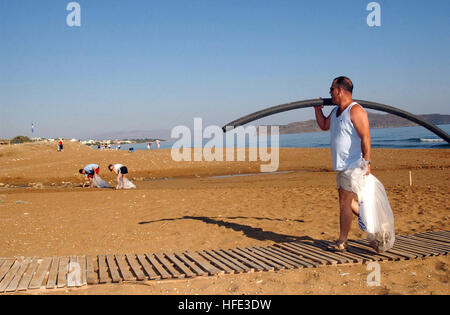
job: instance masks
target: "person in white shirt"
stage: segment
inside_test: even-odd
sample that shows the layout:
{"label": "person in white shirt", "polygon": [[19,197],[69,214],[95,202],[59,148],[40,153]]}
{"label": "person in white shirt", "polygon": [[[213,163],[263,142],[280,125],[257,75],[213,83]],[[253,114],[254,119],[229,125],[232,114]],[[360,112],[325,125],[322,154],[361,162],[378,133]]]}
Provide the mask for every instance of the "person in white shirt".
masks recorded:
{"label": "person in white shirt", "polygon": [[371,145],[369,123],[368,117],[366,111],[358,104],[353,99],[353,83],[348,77],[339,77],[334,79],[330,90],[330,94],[332,98],[332,103],[337,105],[328,117],[325,117],[322,111],[323,106],[315,107],[315,112],[316,120],[320,128],[325,131],[330,129],[331,141],[331,149],[334,170],[338,172],[337,179],[337,186],[339,193],[340,217],[340,235],[338,240],[328,248],[331,250],[345,251],[347,247],[347,240],[352,222],[352,214],[359,215],[358,204],[354,198],[355,195],[351,188],[351,179],[346,171],[351,164],[363,158],[369,166],[366,175],[370,175]]}
{"label": "person in white shirt", "polygon": [[127,167],[121,164],[110,164],[108,167],[108,169],[117,175],[116,180],[117,178],[117,184],[116,189],[119,189],[121,185],[120,185],[122,182],[122,187],[125,187],[125,183],[126,175],[128,174],[128,170]]}

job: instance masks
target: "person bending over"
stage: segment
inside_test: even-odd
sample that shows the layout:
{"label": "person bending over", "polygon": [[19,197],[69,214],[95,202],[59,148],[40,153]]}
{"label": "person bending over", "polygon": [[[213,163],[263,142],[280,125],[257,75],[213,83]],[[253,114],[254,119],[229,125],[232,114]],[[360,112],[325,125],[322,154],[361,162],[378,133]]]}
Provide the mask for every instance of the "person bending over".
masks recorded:
{"label": "person bending over", "polygon": [[[117,184],[116,189],[120,189],[120,187],[124,188],[125,187],[125,183],[126,175],[128,174],[128,170],[127,167],[121,164],[110,164],[108,167],[109,170],[117,175],[116,180],[117,178]],[[122,185],[119,184],[123,183],[122,184]]]}
{"label": "person bending over", "polygon": [[[93,188],[93,179],[95,174],[99,175],[99,166],[96,164],[91,164],[87,165],[82,169],[79,170],[79,173],[85,175],[89,180],[90,188]],[[86,181],[83,184],[83,188],[85,187]]]}

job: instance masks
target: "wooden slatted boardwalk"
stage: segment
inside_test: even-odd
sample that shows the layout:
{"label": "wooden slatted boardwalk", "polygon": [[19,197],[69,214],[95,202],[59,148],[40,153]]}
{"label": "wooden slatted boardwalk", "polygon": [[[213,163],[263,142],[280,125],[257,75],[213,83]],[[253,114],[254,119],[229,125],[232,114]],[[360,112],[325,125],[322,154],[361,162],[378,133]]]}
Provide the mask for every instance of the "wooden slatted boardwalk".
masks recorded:
{"label": "wooden slatted boardwalk", "polygon": [[35,257],[7,258],[0,258],[0,294],[12,292],[40,289],[72,288],[98,284],[187,278],[225,274],[309,268],[325,265],[342,265],[361,264],[373,261],[391,261],[408,260],[433,256],[448,255],[450,248],[450,231],[441,231],[437,232],[427,232],[406,236],[396,236],[395,247],[384,253],[376,253],[365,240],[350,240],[348,250],[343,253],[331,252],[324,250],[329,242],[319,240],[278,243],[264,247],[253,247],[229,249],[190,251],[175,253],[154,253],[115,255],[52,257],[39,258]]}

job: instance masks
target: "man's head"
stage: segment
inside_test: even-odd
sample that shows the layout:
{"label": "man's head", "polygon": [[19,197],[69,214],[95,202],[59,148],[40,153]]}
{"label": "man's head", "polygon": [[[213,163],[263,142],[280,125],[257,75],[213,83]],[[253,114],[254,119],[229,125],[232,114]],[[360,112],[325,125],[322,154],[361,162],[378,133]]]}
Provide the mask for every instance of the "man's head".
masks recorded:
{"label": "man's head", "polygon": [[108,168],[111,172],[113,170],[113,166],[111,163],[108,167]]}
{"label": "man's head", "polygon": [[331,87],[330,88],[330,96],[331,94],[333,104],[339,105],[342,103],[352,99],[353,88],[353,84],[351,80],[347,77],[343,76],[334,79]]}
{"label": "man's head", "polygon": [[79,173],[81,174],[85,174],[85,170],[83,169],[79,169]]}

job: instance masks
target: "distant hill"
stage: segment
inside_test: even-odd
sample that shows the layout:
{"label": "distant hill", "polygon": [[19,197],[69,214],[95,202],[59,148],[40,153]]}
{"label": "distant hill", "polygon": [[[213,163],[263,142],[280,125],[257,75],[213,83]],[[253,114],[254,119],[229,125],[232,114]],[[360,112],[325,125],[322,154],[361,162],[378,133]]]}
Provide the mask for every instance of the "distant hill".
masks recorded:
{"label": "distant hill", "polygon": [[[368,113],[370,128],[391,128],[395,127],[416,126],[417,124],[405,119],[395,115],[389,114],[376,114],[369,112]],[[280,134],[288,134],[299,133],[314,132],[321,131],[317,124],[315,120],[304,121],[291,123],[287,125],[283,125],[279,126]],[[428,114],[424,115],[417,115],[420,117],[436,125],[443,124],[450,124],[450,115],[432,114]]]}

